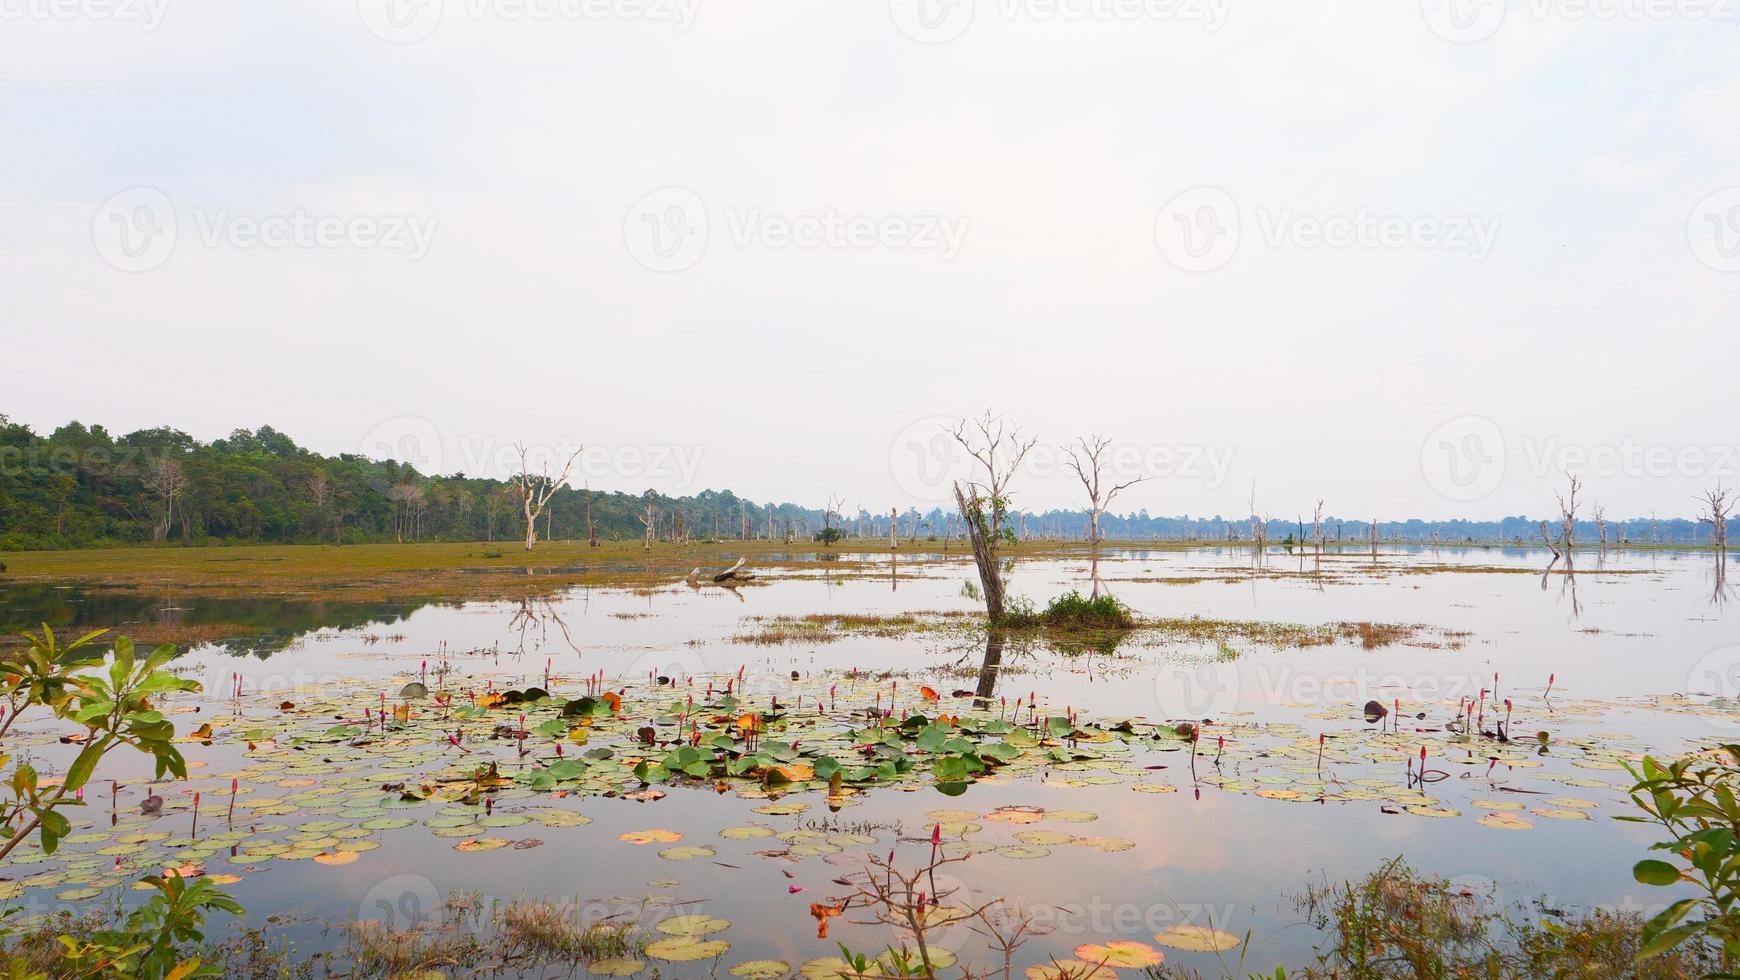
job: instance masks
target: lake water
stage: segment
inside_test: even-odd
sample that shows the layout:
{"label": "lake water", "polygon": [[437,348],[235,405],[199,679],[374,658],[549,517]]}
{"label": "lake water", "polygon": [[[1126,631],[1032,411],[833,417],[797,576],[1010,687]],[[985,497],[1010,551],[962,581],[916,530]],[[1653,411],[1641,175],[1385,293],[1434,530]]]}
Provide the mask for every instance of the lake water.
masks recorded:
{"label": "lake water", "polygon": [[[1143,617],[1299,624],[1377,623],[1415,626],[1400,643],[1367,643],[1359,630],[1305,646],[1255,630],[1178,627],[1085,653],[1008,640],[987,667],[984,634],[966,626],[888,636],[852,629],[773,645],[743,642],[781,616],[973,612],[971,562],[913,557],[835,568],[825,561],[765,570],[750,588],[580,589],[547,601],[365,607],[154,597],[67,587],[0,587],[0,616],[13,631],[43,619],[57,624],[246,623],[255,633],[192,649],[176,663],[208,689],[175,719],[182,730],[213,722],[213,744],[187,743],[194,780],[153,790],[169,801],[161,816],[133,814],[148,788],[134,759],[105,762],[80,821],[89,827],[53,858],[20,851],[25,863],[4,869],[12,899],[37,910],[129,892],[117,882],[188,857],[240,879],[226,886],[259,921],[283,915],[282,933],[310,951],[336,943],[328,924],[356,917],[457,928],[441,899],[457,889],[504,901],[535,895],[565,900],[582,919],[657,923],[677,914],[727,919],[721,968],[763,958],[799,965],[837,954],[836,941],[872,952],[900,938],[848,911],[819,939],[809,905],[843,896],[869,853],[921,864],[939,822],[961,860],[937,882],[953,907],[1008,899],[1051,930],[1021,947],[1016,970],[1091,942],[1147,941],[1174,924],[1211,925],[1251,940],[1223,954],[1166,948],[1167,961],[1213,974],[1307,961],[1316,939],[1291,900],[1313,877],[1357,878],[1398,855],[1526,916],[1607,906],[1649,911],[1673,896],[1632,882],[1630,868],[1654,839],[1648,828],[1611,820],[1626,810],[1624,761],[1734,737],[1740,620],[1719,590],[1710,553],[1580,554],[1574,578],[1530,550],[1451,549],[1270,556],[1257,576],[1246,550],[1200,549],[1015,561],[1008,589],[1038,602],[1097,581]],[[553,761],[547,752],[519,753],[512,738],[463,750],[424,735],[353,747],[341,740],[295,744],[284,726],[305,733],[359,719],[359,709],[444,665],[448,688],[469,694],[537,686],[577,698],[591,674],[665,700],[716,688],[783,699],[797,731],[872,704],[968,714],[976,690],[996,716],[1033,697],[1042,717],[1072,710],[1084,721],[1203,722],[1196,760],[1178,737],[1085,742],[1098,756],[1016,769],[947,796],[922,779],[864,790],[832,813],[822,789],[766,797],[674,784],[654,803],[507,786],[484,807],[398,800],[378,787],[487,756],[508,774]],[[1513,740],[1459,740],[1444,728],[1464,699],[1480,704],[1488,730],[1511,709]],[[618,838],[654,828],[714,852],[675,859]],[[40,725],[10,737],[49,771],[69,753]],[[993,963],[979,936],[957,925],[939,943],[971,962]],[[666,976],[704,975],[710,964],[652,961]],[[361,840],[347,864],[302,859]],[[1360,708],[1370,699],[1398,708],[1391,718],[1368,724]],[[479,837],[510,842],[492,851],[454,851],[454,844]],[[719,830],[749,825],[784,837],[720,837]],[[232,776],[246,788],[232,817],[225,812]],[[1424,746],[1432,781],[1410,783]],[[943,695],[935,706],[919,699],[920,685]],[[109,779],[123,784],[110,815]],[[191,794],[204,804],[196,834]]]}

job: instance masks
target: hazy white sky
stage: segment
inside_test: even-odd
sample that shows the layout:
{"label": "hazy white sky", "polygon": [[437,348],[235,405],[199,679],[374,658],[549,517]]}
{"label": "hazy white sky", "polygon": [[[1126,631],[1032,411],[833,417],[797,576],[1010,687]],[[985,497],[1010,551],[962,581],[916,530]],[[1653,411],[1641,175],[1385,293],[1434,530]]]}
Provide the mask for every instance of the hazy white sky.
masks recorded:
{"label": "hazy white sky", "polygon": [[[323,453],[407,446],[442,470],[484,471],[507,442],[605,447],[589,464],[593,487],[691,492],[707,486],[820,505],[830,491],[877,511],[936,498],[940,468],[921,458],[939,418],[998,408],[1052,446],[1089,431],[1115,438],[1127,466],[1154,476],[1118,502],[1158,513],[1246,514],[1253,480],[1262,510],[1290,517],[1321,497],[1338,516],[1486,516],[1546,512],[1561,468],[1580,468],[1611,515],[1689,513],[1694,488],[1740,477],[1733,377],[1740,306],[1740,1],[1408,0],[1296,3],[1225,0],[442,0],[0,0],[0,348],[8,369],[0,411],[45,431],[72,417],[119,431],[167,423],[206,439],[268,423]],[[1018,504],[1071,504],[1071,486],[1040,459]]]}

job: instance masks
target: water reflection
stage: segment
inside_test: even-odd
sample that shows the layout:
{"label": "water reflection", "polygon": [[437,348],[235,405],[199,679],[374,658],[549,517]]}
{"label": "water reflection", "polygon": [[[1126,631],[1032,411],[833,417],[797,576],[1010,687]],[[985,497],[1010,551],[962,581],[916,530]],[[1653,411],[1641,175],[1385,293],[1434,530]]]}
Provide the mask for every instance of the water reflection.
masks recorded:
{"label": "water reflection", "polygon": [[189,637],[231,655],[264,658],[289,648],[301,637],[321,629],[354,630],[371,626],[399,624],[424,607],[458,605],[429,599],[408,599],[374,602],[341,602],[270,597],[221,597],[147,593],[134,589],[26,583],[0,586],[0,635],[9,637],[47,625],[57,630],[74,631],[108,628],[148,643]]}

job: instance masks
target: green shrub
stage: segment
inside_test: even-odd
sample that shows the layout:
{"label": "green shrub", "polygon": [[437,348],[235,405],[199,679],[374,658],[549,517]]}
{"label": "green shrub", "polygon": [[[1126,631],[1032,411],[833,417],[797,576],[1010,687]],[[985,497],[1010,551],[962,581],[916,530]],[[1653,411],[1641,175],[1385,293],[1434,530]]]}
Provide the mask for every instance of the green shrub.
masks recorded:
{"label": "green shrub", "polygon": [[1127,607],[1109,594],[1090,598],[1084,597],[1074,590],[1052,600],[1040,618],[1046,627],[1060,628],[1103,629],[1132,629],[1136,624],[1135,619]]}

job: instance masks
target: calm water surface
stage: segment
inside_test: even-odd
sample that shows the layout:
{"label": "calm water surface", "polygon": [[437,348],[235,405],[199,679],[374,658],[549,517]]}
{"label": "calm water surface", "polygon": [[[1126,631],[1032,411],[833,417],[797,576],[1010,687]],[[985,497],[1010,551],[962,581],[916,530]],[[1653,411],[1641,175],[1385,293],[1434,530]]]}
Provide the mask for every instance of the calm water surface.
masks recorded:
{"label": "calm water surface", "polygon": [[[957,798],[930,789],[868,791],[821,829],[875,836],[876,844],[803,859],[757,856],[777,840],[720,840],[718,829],[758,822],[779,831],[816,827],[829,816],[817,792],[803,815],[762,816],[751,809],[764,801],[675,789],[655,804],[582,797],[574,807],[594,821],[583,828],[517,827],[502,835],[541,838],[538,848],[463,854],[421,825],[377,834],[379,845],[342,868],[285,860],[263,862],[229,888],[261,923],[270,912],[302,916],[284,932],[309,950],[332,945],[326,919],[439,916],[440,897],[456,889],[498,898],[561,896],[589,918],[703,912],[731,920],[722,969],[745,959],[776,958],[793,964],[836,953],[835,940],[872,951],[890,940],[887,929],[833,920],[829,940],[817,939],[808,904],[846,892],[831,880],[851,871],[854,854],[900,847],[903,861],[922,859],[934,810],[1028,805],[1097,815],[1091,823],[979,824],[991,844],[1034,829],[1126,839],[1135,846],[1113,852],[1064,845],[1035,860],[984,852],[948,869],[956,903],[1018,899],[1054,931],[1024,946],[1018,966],[1109,939],[1151,940],[1156,930],[1186,920],[1252,936],[1223,962],[1253,970],[1306,960],[1315,939],[1290,900],[1313,876],[1358,877],[1394,856],[1492,895],[1520,915],[1605,905],[1648,909],[1668,893],[1632,884],[1629,868],[1652,839],[1647,829],[1622,823],[1625,775],[1602,761],[1647,750],[1674,751],[1740,731],[1740,716],[1708,695],[1732,695],[1740,622],[1716,587],[1711,554],[1671,552],[1580,557],[1575,578],[1543,569],[1539,552],[1478,549],[1271,557],[1266,577],[1251,577],[1248,551],[1201,549],[1015,562],[1009,589],[1039,602],[1098,581],[1143,616],[1317,624],[1368,622],[1419,625],[1408,641],[1370,649],[1356,640],[1280,649],[1256,639],[1137,639],[1108,652],[1066,655],[1032,644],[1007,644],[996,669],[986,670],[984,637],[961,631],[764,646],[736,640],[758,629],[754,617],[973,610],[971,562],[902,557],[863,574],[816,565],[769,573],[755,588],[578,589],[552,601],[379,606],[157,598],[68,587],[0,587],[0,619],[18,624],[247,623],[260,633],[191,650],[178,664],[206,682],[213,714],[235,684],[295,700],[326,685],[377,681],[388,691],[444,655],[467,682],[504,689],[553,678],[559,694],[596,670],[613,677],[748,675],[753,690],[776,690],[791,677],[894,670],[907,690],[926,683],[942,692],[988,684],[994,698],[1038,698],[1092,718],[1207,719],[1231,725],[1273,724],[1309,744],[1325,733],[1343,748],[1334,778],[1402,781],[1411,728],[1438,730],[1461,698],[1514,699],[1520,733],[1541,728],[1603,748],[1599,758],[1558,741],[1538,767],[1488,772],[1435,748],[1449,777],[1427,788],[1451,817],[1386,812],[1380,800],[1302,802],[1252,793],[1316,778],[1300,761],[1244,757],[1221,769],[1177,751],[1133,758],[1129,770],[1098,784],[1069,771],[974,786]],[[1586,801],[1591,819],[1535,819],[1522,831],[1482,826],[1479,799],[1542,807],[1547,796]],[[673,862],[616,837],[656,826],[718,849],[714,859]],[[246,765],[240,740],[220,732],[213,746],[189,745],[210,799],[228,792],[216,775]],[[1403,726],[1386,742],[1358,715],[1367,699],[1403,704]],[[985,962],[981,942],[957,928],[943,945]],[[1170,961],[1218,974],[1214,955],[1168,950]],[[64,887],[23,888],[34,908],[54,907]],[[151,825],[177,835],[189,832],[189,814],[173,812]],[[659,964],[666,976],[704,974],[705,964]],[[1175,793],[1131,792],[1134,782],[1167,784]],[[51,763],[65,751],[47,744],[32,750]],[[1214,776],[1249,781],[1240,791],[1215,785]],[[137,805],[133,787],[117,807]]]}

